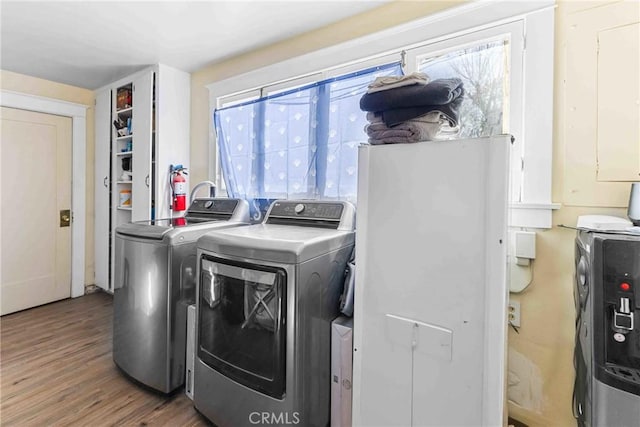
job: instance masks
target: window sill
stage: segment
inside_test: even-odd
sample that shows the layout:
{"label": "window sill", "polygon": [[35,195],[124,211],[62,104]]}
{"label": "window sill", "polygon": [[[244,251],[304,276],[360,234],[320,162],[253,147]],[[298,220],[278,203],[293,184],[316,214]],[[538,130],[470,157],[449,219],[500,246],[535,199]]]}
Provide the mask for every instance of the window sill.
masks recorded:
{"label": "window sill", "polygon": [[512,203],[509,205],[510,215],[509,227],[516,227],[533,228],[544,229],[548,229],[552,228],[552,211],[559,209],[561,205],[557,203]]}

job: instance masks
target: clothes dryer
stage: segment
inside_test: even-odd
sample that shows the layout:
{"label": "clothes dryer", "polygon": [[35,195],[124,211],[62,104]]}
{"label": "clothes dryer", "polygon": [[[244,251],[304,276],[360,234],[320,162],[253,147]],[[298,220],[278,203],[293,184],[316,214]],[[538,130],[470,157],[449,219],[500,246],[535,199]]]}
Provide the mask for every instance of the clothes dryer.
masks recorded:
{"label": "clothes dryer", "polygon": [[330,361],[331,323],[339,314],[339,302],[347,261],[353,249],[355,209],[351,204],[344,202],[310,201],[274,201],[261,224],[209,233],[198,240],[198,257],[197,326],[194,396],[194,406],[218,426],[249,426],[257,424],[296,424],[308,426],[327,426],[330,418]]}
{"label": "clothes dryer", "polygon": [[187,306],[195,302],[196,272],[196,241],[200,236],[215,229],[235,227],[249,224],[248,203],[243,199],[202,198],[194,200],[184,217],[134,222],[116,227],[115,252],[114,308],[113,333],[113,361],[128,376],[151,388],[164,393],[169,393],[183,384],[185,376],[185,362]]}

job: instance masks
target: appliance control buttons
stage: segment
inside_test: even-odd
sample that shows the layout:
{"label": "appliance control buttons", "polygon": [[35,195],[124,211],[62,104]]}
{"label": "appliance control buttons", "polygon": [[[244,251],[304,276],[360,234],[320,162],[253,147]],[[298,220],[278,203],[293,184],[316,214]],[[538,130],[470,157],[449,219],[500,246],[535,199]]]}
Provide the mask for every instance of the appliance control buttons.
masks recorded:
{"label": "appliance control buttons", "polygon": [[213,201],[209,200],[210,201],[206,201],[204,205],[205,208],[208,209],[212,207],[214,203]]}
{"label": "appliance control buttons", "polygon": [[625,282],[624,282],[620,284],[620,289],[623,291],[629,291],[631,287],[629,283]]}
{"label": "appliance control buttons", "polygon": [[305,210],[305,205],[301,203],[300,203],[296,205],[295,206],[294,210],[296,214],[300,214],[301,213]]}
{"label": "appliance control buttons", "polygon": [[613,336],[614,340],[620,343],[624,342],[626,339],[625,335],[620,333],[615,333]]}

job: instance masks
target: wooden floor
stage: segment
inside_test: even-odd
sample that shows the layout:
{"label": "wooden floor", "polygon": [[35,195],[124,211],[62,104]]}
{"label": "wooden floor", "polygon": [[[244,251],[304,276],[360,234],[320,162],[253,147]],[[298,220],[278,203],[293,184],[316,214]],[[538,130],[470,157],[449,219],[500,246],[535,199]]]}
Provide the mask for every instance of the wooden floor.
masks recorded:
{"label": "wooden floor", "polygon": [[143,389],[132,383],[119,372],[112,360],[112,296],[99,292],[74,299],[71,299],[0,317],[0,425],[5,426],[101,426],[105,425],[193,426],[208,425],[208,421],[195,410],[181,388],[169,398]]}

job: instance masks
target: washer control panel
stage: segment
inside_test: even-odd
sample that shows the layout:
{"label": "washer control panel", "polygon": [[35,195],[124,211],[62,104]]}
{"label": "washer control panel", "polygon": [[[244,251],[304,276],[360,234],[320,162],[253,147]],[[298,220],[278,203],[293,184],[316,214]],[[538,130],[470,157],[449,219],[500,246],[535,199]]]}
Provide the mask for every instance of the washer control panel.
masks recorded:
{"label": "washer control panel", "polygon": [[297,218],[340,221],[344,207],[341,203],[317,201],[278,201],[273,204],[268,217],[288,218],[297,219]]}
{"label": "washer control panel", "polygon": [[238,204],[238,199],[209,198],[200,198],[194,200],[188,210],[186,215],[225,214],[233,214]]}

